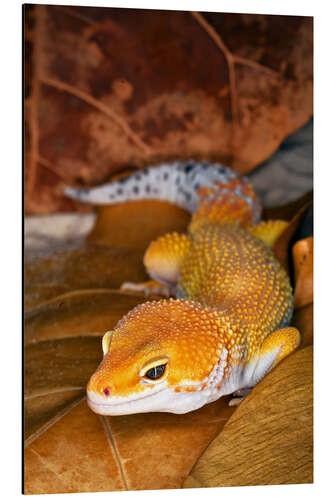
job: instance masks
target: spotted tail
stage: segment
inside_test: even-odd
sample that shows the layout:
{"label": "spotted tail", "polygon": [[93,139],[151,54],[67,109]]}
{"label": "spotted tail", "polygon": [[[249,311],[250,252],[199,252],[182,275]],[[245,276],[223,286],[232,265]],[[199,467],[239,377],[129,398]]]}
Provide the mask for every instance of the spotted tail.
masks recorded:
{"label": "spotted tail", "polygon": [[167,201],[180,207],[194,214],[193,224],[203,220],[225,217],[225,211],[226,207],[240,218],[244,217],[244,213],[251,219],[251,223],[258,223],[260,219],[260,206],[251,186],[245,177],[241,177],[229,168],[216,163],[212,164],[205,162],[188,161],[165,164],[161,164],[155,167],[150,166],[131,175],[113,182],[93,188],[77,188],[65,187],[64,191],[67,196],[80,201],[97,205],[106,205],[129,201],[148,199]]}

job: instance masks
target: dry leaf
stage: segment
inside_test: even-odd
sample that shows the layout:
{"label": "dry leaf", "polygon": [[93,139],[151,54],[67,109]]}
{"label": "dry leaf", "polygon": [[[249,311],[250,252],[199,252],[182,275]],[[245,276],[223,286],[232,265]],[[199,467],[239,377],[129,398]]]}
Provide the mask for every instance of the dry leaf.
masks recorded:
{"label": "dry leaf", "polygon": [[294,280],[295,284],[294,297],[294,307],[297,308],[304,306],[313,302],[313,237],[308,237],[295,243],[292,249],[294,268]]}
{"label": "dry leaf", "polygon": [[84,396],[87,381],[101,359],[101,339],[97,337],[82,337],[78,336],[59,340],[50,340],[29,344],[25,349],[25,410],[26,414],[25,423],[25,436],[27,437],[39,432],[40,428],[65,409],[69,411],[69,405],[75,400]]}
{"label": "dry leaf", "polygon": [[[288,222],[288,226],[284,230],[273,246],[273,251],[275,256],[286,271],[290,273],[290,256],[288,251],[290,244],[302,221],[302,219],[306,211],[312,202],[312,193],[304,196],[299,200],[304,202],[300,207],[298,203],[296,203],[289,205],[288,213],[286,209],[285,214],[289,213],[289,218],[292,213],[291,219],[287,218]],[[283,216],[284,210],[281,210],[281,219]],[[296,213],[292,210],[297,207]]]}
{"label": "dry leaf", "polygon": [[143,265],[143,249],[119,248],[83,243],[74,246],[74,247],[59,249],[50,254],[29,258],[25,261],[25,304],[28,309],[56,297],[61,294],[80,289],[95,289],[99,288],[108,289],[118,289],[124,281],[130,281],[137,282],[144,281],[148,278]]}
{"label": "dry leaf", "polygon": [[295,353],[282,362],[257,385],[229,420],[220,434],[208,447],[200,458],[184,483],[184,487],[195,487],[242,486],[256,485],[313,483],[313,385],[312,362],[313,350],[311,346]]}
{"label": "dry leaf", "polygon": [[103,290],[98,289],[96,290],[82,290],[61,295],[39,306],[34,308],[27,313],[25,319],[25,343],[28,344],[37,342],[42,340],[57,339],[83,335],[100,336],[114,327],[118,320],[122,318],[128,311],[147,299],[141,296],[126,295],[116,291]]}
{"label": "dry leaf", "polygon": [[56,493],[94,491],[101,491],[178,488],[199,456],[210,441],[221,429],[234,410],[226,405],[228,398],[224,398],[201,409],[186,415],[179,415],[153,413],[114,417],[102,417],[95,414],[88,408],[85,401],[76,406],[71,405],[66,413],[62,411],[52,419],[51,424],[45,423],[27,442],[25,454],[25,493]]}
{"label": "dry leaf", "polygon": [[311,303],[294,311],[294,314],[292,320],[291,325],[299,329],[301,333],[301,347],[305,347],[313,344],[313,304]]}
{"label": "dry leaf", "polygon": [[293,217],[295,217],[297,213],[305,207],[309,207],[309,204],[313,202],[313,191],[312,191],[305,194],[299,198],[293,201],[283,205],[273,207],[263,208],[263,219],[268,220],[272,219],[273,220],[279,219],[287,221],[291,221]]}
{"label": "dry leaf", "polygon": [[25,307],[29,309],[65,293],[80,289],[98,288],[117,289],[125,282],[142,282],[148,279],[143,263],[143,255],[150,242],[163,234],[173,231],[185,231],[191,216],[185,211],[168,203],[156,201],[131,202],[107,207],[100,207],[95,225],[86,242],[80,242],[57,248],[53,248],[51,252],[27,258],[25,262]]}
{"label": "dry leaf", "polygon": [[113,172],[176,158],[202,158],[221,161],[242,173],[248,172],[274,152],[286,136],[308,121],[312,113],[312,65],[313,25],[311,17],[251,15],[212,13],[199,14],[191,12],[36,5],[33,10],[34,22],[33,37],[28,35],[34,72],[28,71],[26,106],[26,208],[29,213],[44,213],[79,207],[63,196],[59,185],[64,182],[85,185],[98,184],[106,180]]}
{"label": "dry leaf", "polygon": [[190,214],[186,211],[174,205],[164,202],[163,201],[139,201],[99,207],[97,211],[97,219],[93,229],[88,237],[88,241],[99,244],[109,245],[115,247],[126,247],[137,248],[141,250],[146,250],[151,241],[171,231],[185,232],[190,221]]}

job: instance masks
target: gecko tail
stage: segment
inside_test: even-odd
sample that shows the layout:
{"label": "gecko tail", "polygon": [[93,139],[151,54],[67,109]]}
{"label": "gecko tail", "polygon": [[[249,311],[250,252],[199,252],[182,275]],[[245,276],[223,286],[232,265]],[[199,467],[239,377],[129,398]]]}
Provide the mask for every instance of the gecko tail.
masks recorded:
{"label": "gecko tail", "polygon": [[177,162],[161,164],[157,166],[150,166],[116,181],[91,188],[80,188],[64,187],[64,193],[71,198],[83,202],[98,205],[107,205],[130,201],[143,200],[158,200],[170,202],[196,215],[196,219],[206,217],[208,205],[214,205],[215,214],[220,211],[216,209],[225,202],[232,210],[240,202],[242,206],[246,206],[248,212],[252,214],[253,224],[260,221],[260,206],[249,183],[245,177],[241,177],[232,170],[217,163],[211,164],[207,162],[198,162],[191,160],[186,162]]}

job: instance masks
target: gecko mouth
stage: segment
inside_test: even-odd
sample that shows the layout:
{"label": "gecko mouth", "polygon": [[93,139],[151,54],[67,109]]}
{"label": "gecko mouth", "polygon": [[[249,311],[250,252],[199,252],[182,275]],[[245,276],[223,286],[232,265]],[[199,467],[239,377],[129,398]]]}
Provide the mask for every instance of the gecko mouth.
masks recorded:
{"label": "gecko mouth", "polygon": [[106,400],[104,396],[98,394],[91,390],[87,390],[87,404],[96,414],[113,416],[120,415],[125,415],[138,413],[157,412],[165,412],[179,414],[183,414],[195,410],[199,408],[208,402],[209,395],[206,391],[188,392],[175,392],[174,388],[164,386],[157,391],[151,392],[140,397],[127,398],[125,397],[112,397]]}
{"label": "gecko mouth", "polygon": [[92,391],[87,390],[87,404],[94,412],[103,415],[117,415],[148,412],[155,411],[171,411],[167,409],[163,410],[157,410],[156,405],[161,403],[161,399],[166,399],[159,396],[163,393],[174,391],[167,387],[153,393],[146,394],[140,397],[130,399],[123,397],[115,397],[107,400],[102,396]]}

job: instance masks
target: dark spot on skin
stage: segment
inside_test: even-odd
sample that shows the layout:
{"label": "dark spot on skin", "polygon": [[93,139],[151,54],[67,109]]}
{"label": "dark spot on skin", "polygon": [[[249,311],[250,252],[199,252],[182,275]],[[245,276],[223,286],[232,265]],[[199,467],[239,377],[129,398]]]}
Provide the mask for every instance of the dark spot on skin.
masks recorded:
{"label": "dark spot on skin", "polygon": [[138,173],[136,174],[134,175],[136,176],[134,176],[136,180],[140,180],[141,179],[141,175]]}
{"label": "dark spot on skin", "polygon": [[180,188],[179,191],[182,195],[183,194],[187,201],[190,201],[191,199],[191,194],[183,189],[184,188]]}
{"label": "dark spot on skin", "polygon": [[209,168],[209,164],[207,163],[202,163],[201,165],[202,169],[207,170]]}
{"label": "dark spot on skin", "polygon": [[117,189],[117,194],[120,195],[124,194],[123,193],[123,190],[120,188]]}
{"label": "dark spot on skin", "polygon": [[180,184],[180,177],[178,176],[175,181],[175,183],[178,187]]}
{"label": "dark spot on skin", "polygon": [[197,190],[200,188],[200,183],[195,183],[194,185],[194,189]]}
{"label": "dark spot on skin", "polygon": [[109,194],[109,199],[113,199],[114,197],[114,195],[113,194]]}
{"label": "dark spot on skin", "polygon": [[80,197],[87,195],[89,195],[90,189],[88,188],[78,188],[76,192],[77,196]]}
{"label": "dark spot on skin", "polygon": [[145,175],[148,175],[149,174],[149,170],[147,169],[145,170],[144,170],[141,172]]}
{"label": "dark spot on skin", "polygon": [[125,177],[118,180],[118,182],[122,184],[126,183],[128,181],[129,177]]}
{"label": "dark spot on skin", "polygon": [[194,165],[190,163],[184,166],[186,167],[184,169],[186,174],[192,171],[194,167]]}
{"label": "dark spot on skin", "polygon": [[150,185],[146,185],[145,189],[147,194],[149,194],[151,189]]}
{"label": "dark spot on skin", "polygon": [[139,190],[138,186],[134,186],[133,188],[133,192],[136,194],[140,193],[139,192]]}
{"label": "dark spot on skin", "polygon": [[219,167],[220,172],[222,173],[226,173],[226,168],[221,166],[222,167]]}
{"label": "dark spot on skin", "polygon": [[167,180],[169,176],[168,172],[165,172],[163,176],[163,179],[166,180]]}

